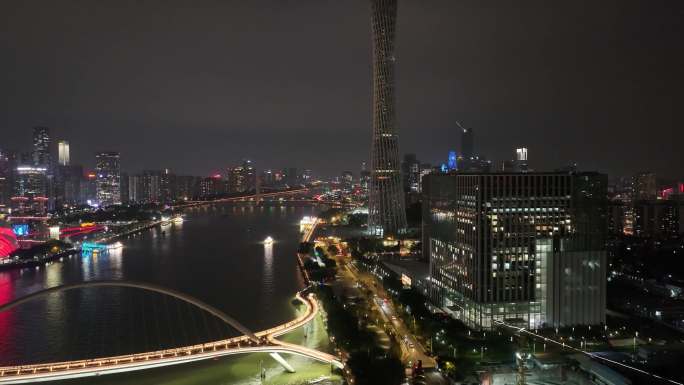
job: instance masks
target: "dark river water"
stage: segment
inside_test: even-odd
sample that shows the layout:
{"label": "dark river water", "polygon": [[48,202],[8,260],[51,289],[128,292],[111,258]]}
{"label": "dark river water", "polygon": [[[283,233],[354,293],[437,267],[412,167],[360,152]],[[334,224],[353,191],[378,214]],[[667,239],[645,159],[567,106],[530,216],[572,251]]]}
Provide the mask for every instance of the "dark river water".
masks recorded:
{"label": "dark river water", "polygon": [[[148,282],[186,293],[220,309],[255,332],[289,320],[294,316],[291,300],[296,291],[304,286],[296,261],[296,252],[299,235],[298,221],[303,216],[315,213],[312,207],[265,207],[221,205],[189,210],[185,222],[149,230],[123,240],[123,248],[94,256],[76,256],[35,269],[0,272],[0,303],[49,287],[83,281],[109,279]],[[56,293],[27,303],[0,315],[0,365],[69,360],[150,350],[236,334],[213,318],[185,304],[161,295],[128,288],[86,288],[63,293]],[[276,240],[272,247],[265,246],[262,242],[269,235]]]}

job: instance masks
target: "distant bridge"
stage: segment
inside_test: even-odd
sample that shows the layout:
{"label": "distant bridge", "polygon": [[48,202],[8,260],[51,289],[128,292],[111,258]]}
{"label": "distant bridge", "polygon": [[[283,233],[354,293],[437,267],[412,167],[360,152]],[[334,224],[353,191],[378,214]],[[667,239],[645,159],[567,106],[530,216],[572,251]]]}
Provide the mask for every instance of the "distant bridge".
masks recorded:
{"label": "distant bridge", "polygon": [[311,321],[320,310],[312,293],[304,297],[298,292],[295,297],[307,307],[304,314],[293,320],[266,330],[254,333],[234,319],[218,309],[186,294],[170,289],[151,284],[126,281],[91,281],[75,284],[58,286],[39,291],[0,306],[0,312],[9,310],[21,304],[53,293],[88,287],[130,287],[163,294],[191,304],[213,315],[244,335],[206,343],[140,353],[72,361],[46,363],[0,367],[0,384],[14,384],[60,380],[142,370],[185,363],[238,354],[262,352],[270,353],[287,371],[295,371],[278,353],[287,353],[306,357],[329,364],[341,369],[345,366],[336,356],[309,348],[277,340],[276,338],[300,327]]}

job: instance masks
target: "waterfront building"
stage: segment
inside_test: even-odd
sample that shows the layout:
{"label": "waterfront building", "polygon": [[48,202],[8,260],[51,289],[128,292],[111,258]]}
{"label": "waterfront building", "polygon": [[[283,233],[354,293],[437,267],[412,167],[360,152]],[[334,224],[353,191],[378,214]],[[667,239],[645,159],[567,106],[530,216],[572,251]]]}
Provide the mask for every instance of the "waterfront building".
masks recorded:
{"label": "waterfront building", "polygon": [[120,184],[120,154],[117,152],[101,152],[96,155],[96,172],[97,178],[96,183],[97,203],[101,206],[115,205],[121,203]]}
{"label": "waterfront building", "polygon": [[498,321],[530,328],[599,324],[605,322],[606,294],[606,176],[598,173],[505,173],[473,174],[454,173],[427,175],[423,183],[423,254],[429,259],[433,300],[448,312],[472,328],[485,329],[496,327]]}
{"label": "waterfront building", "polygon": [[266,186],[270,187],[275,185],[275,174],[272,169],[267,169],[262,171],[260,175],[261,183],[262,186]]}
{"label": "waterfront building", "polygon": [[250,160],[243,160],[242,164],[232,168],[228,168],[226,174],[227,189],[229,193],[245,192],[255,188],[256,186],[256,171]]}
{"label": "waterfront building", "polygon": [[176,183],[177,186],[176,191],[176,199],[183,200],[190,200],[194,199],[199,195],[198,191],[201,178],[194,176],[176,176]]}
{"label": "waterfront building", "polygon": [[374,236],[381,236],[400,233],[406,230],[406,218],[404,196],[402,188],[398,149],[398,141],[395,112],[394,90],[395,66],[394,46],[397,8],[397,0],[371,0],[371,10],[373,59],[372,68],[373,89],[372,93],[373,109],[373,127],[371,147],[371,175],[369,191],[369,219],[368,232]]}
{"label": "waterfront building", "polygon": [[64,140],[60,140],[59,142],[58,140],[58,165],[61,166],[69,166],[70,164],[70,146],[68,141]]}
{"label": "waterfront building", "polygon": [[215,197],[221,194],[225,193],[225,184],[223,180],[220,175],[214,175],[214,176],[202,178],[199,185],[199,193],[200,197],[204,198],[208,198]]}
{"label": "waterfront building", "polygon": [[291,187],[295,186],[299,184],[299,177],[298,173],[297,168],[289,167],[291,168],[287,168],[286,173],[286,183]]}

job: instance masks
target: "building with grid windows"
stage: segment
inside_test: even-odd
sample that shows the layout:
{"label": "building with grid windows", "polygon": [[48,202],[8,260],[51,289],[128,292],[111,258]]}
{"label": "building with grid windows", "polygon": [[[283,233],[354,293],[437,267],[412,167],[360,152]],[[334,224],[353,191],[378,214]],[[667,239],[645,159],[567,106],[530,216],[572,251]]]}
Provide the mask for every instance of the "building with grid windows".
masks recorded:
{"label": "building with grid windows", "polygon": [[452,173],[427,175],[423,182],[423,253],[430,260],[431,298],[453,316],[475,329],[491,329],[499,321],[529,328],[600,324],[605,322],[606,274],[606,176],[598,173],[500,173],[482,174]]}

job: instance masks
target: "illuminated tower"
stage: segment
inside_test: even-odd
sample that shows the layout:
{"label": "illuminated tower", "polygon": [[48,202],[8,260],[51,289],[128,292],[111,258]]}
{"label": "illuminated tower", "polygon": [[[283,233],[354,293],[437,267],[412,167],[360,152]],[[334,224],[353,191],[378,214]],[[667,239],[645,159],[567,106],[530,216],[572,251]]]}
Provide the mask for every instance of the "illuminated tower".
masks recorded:
{"label": "illuminated tower", "polygon": [[58,164],[61,166],[69,166],[70,164],[70,151],[69,142],[64,140],[60,140],[59,142],[58,140]]}
{"label": "illuminated tower", "polygon": [[397,8],[397,0],[371,0],[372,14],[371,18],[373,41],[373,126],[371,150],[371,175],[369,195],[369,234],[379,236],[403,232],[406,227],[406,221],[398,149],[398,142],[394,109],[394,42]]}

